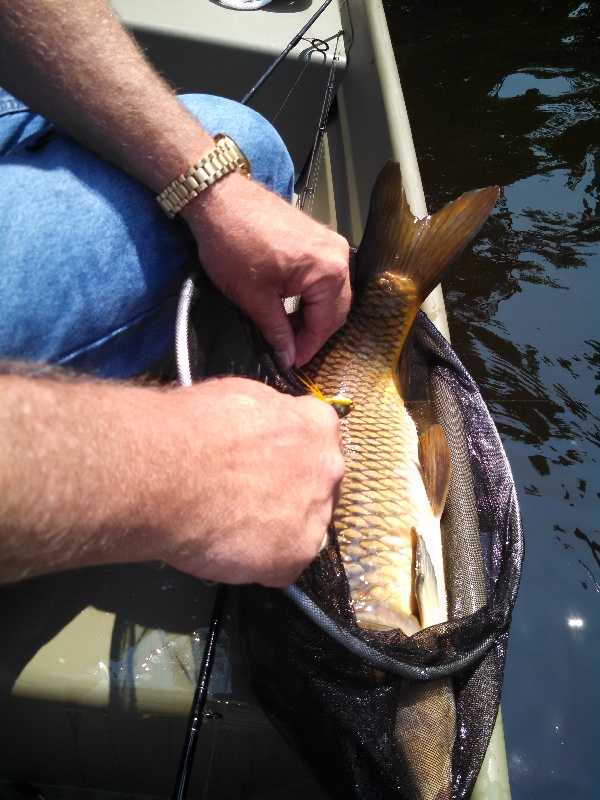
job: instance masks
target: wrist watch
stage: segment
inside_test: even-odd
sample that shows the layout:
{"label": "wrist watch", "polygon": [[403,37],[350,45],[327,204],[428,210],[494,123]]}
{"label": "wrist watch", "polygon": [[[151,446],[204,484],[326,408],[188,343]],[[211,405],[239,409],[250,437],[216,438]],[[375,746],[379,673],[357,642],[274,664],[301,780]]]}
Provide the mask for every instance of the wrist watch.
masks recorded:
{"label": "wrist watch", "polygon": [[214,138],[215,148],[171,182],[156,198],[159,204],[168,217],[172,218],[193,199],[223,176],[234,171],[251,178],[251,169],[247,158],[235,142],[228,136],[218,133]]}

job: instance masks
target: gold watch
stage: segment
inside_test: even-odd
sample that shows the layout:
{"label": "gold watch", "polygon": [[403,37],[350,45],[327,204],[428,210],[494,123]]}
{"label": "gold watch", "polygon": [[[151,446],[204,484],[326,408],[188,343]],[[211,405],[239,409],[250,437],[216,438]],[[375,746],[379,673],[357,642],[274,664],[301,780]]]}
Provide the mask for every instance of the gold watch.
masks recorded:
{"label": "gold watch", "polygon": [[228,136],[218,133],[214,138],[215,148],[171,182],[156,198],[159,204],[168,217],[172,218],[193,199],[226,174],[236,171],[251,179],[251,169],[247,158],[235,142]]}

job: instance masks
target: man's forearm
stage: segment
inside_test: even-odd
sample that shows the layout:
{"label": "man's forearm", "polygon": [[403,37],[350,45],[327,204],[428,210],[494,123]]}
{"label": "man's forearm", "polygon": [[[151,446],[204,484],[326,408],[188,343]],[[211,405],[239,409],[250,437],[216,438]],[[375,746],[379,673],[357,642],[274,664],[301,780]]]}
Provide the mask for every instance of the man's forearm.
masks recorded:
{"label": "man's forearm", "polygon": [[233,378],[203,382],[190,388],[148,388],[108,382],[66,381],[0,376],[0,583],[61,569],[98,564],[160,559],[200,577],[233,583],[254,582],[281,586],[292,581],[316,554],[331,517],[344,466],[339,446],[339,420],[330,406],[312,397],[292,398],[255,381]]}
{"label": "man's forearm", "polygon": [[152,68],[130,36],[114,18],[103,0],[0,0],[0,84],[96,153],[125,170],[158,193],[177,175],[211,149],[213,140],[175,98],[169,87]]}
{"label": "man's forearm", "polygon": [[75,566],[159,557],[156,530],[161,528],[160,520],[147,515],[151,506],[156,514],[154,498],[158,480],[167,489],[173,460],[168,434],[161,423],[164,392],[99,382],[60,382],[3,375],[0,379],[0,542],[0,582]]}

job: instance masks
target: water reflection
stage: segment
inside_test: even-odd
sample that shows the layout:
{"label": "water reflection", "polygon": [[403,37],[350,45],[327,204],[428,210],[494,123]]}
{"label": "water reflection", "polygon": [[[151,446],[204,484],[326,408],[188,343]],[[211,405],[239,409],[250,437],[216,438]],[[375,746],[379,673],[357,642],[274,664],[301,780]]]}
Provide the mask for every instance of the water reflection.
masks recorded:
{"label": "water reflection", "polygon": [[[159,628],[150,628],[117,618],[114,625],[111,657],[107,664],[101,664],[107,672],[110,683],[110,708],[122,710],[162,710],[175,707],[177,694],[181,693],[180,708],[187,710],[198,679],[209,627],[199,628],[190,635],[170,633]],[[230,695],[232,690],[229,659],[231,644],[227,631],[223,631],[216,649],[211,682],[211,696]]]}
{"label": "water reflection", "polygon": [[503,705],[513,800],[589,800],[597,796],[600,768],[589,756],[600,749],[599,703],[595,687],[600,666],[600,549],[598,527],[600,436],[600,338],[597,319],[600,302],[600,85],[597,54],[600,10],[596,4],[576,2],[519,3],[514,0],[492,6],[461,0],[448,4],[427,0],[418,5],[391,1],[386,4],[429,207],[432,211],[464,190],[496,182],[503,187],[502,199],[482,235],[448,279],[446,294],[453,345],[477,381],[496,421],[512,465],[523,514],[527,556],[511,634]]}

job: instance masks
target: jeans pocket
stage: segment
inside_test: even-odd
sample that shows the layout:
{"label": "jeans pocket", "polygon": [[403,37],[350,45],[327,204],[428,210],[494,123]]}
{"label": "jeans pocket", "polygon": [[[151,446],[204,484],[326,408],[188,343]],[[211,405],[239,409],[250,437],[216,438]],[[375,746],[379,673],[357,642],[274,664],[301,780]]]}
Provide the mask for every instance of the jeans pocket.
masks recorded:
{"label": "jeans pocket", "polygon": [[0,86],[0,156],[6,156],[22,145],[35,150],[48,142],[42,141],[36,146],[37,140],[44,137],[54,130],[53,125],[43,117],[33,112],[21,101],[11,95]]}

